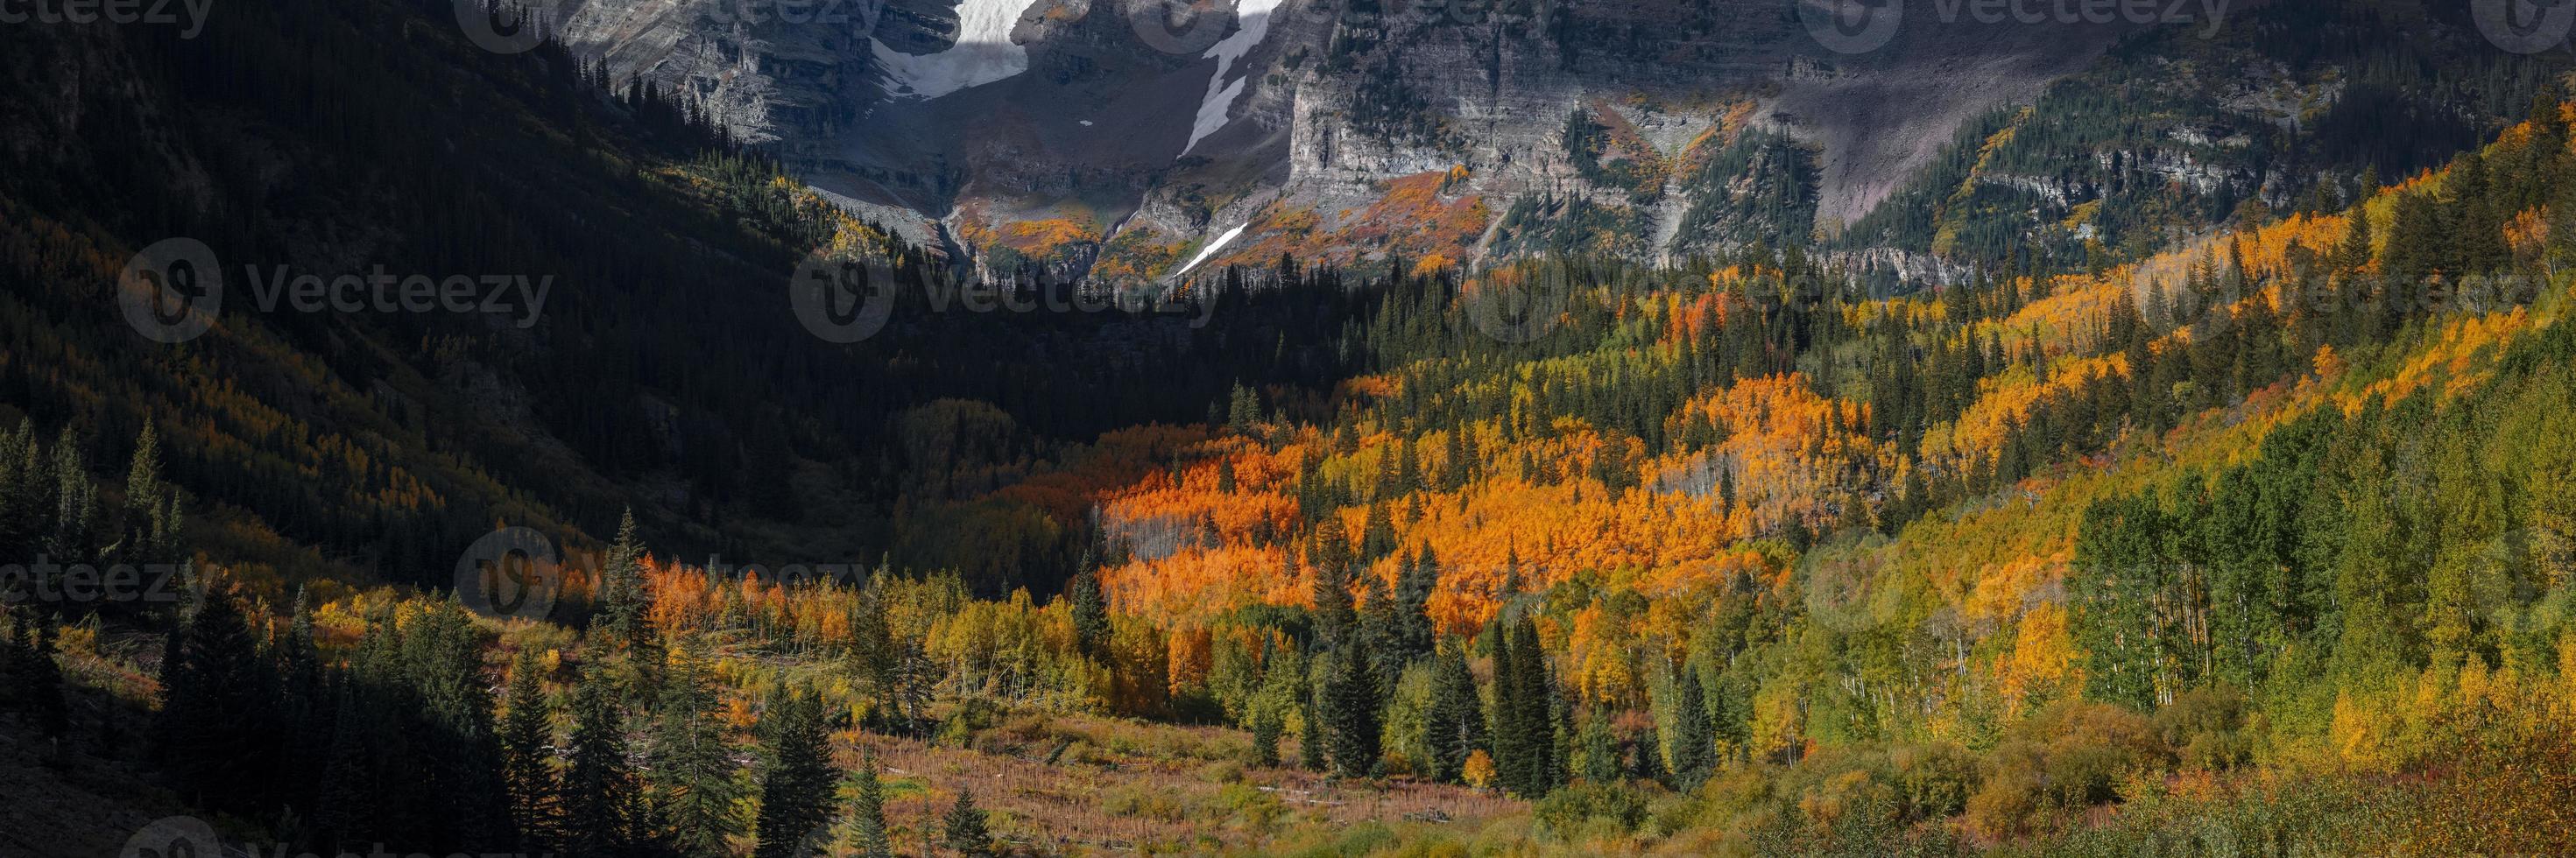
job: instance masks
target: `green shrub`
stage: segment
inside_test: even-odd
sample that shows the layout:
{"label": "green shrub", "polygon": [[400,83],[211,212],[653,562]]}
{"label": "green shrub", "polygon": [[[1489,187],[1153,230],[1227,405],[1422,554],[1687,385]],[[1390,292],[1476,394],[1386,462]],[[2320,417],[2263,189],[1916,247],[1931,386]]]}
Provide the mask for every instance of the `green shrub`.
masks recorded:
{"label": "green shrub", "polygon": [[1624,785],[1612,784],[1581,784],[1551,792],[1534,806],[1533,813],[1541,829],[1551,832],[1561,839],[1565,839],[1594,820],[1607,820],[1621,833],[1634,832],[1648,817],[1648,802],[1643,794]]}

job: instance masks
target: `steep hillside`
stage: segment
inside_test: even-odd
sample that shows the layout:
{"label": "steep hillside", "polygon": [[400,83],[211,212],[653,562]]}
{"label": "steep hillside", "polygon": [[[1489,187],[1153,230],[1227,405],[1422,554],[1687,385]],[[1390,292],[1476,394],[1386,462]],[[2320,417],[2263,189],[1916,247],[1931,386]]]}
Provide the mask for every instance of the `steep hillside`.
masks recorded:
{"label": "steep hillside", "polygon": [[[1287,5],[1160,58],[1121,49],[1116,21],[986,4],[870,10],[864,64],[788,73],[758,23],[704,43],[670,5],[595,4],[574,37],[611,43],[608,67],[430,0],[277,0],[181,28],[100,25],[0,28],[0,273],[0,850],[12,854],[547,853],[620,858],[937,854],[1699,855],[2566,854],[2576,850],[2576,405],[2576,105],[2546,60],[2479,59],[2455,15],[2398,4],[2263,8],[2243,35],[1991,43],[1976,98],[1948,98],[1925,72],[1974,52],[1933,30],[1765,85],[1770,28],[1617,5],[1425,34],[1375,8],[1316,20]],[[876,140],[891,159],[954,144],[984,160],[865,180],[935,191],[952,217],[873,226],[720,130],[847,88],[825,77],[854,69],[899,111],[1083,108],[1013,89],[1185,102],[1169,126],[1059,117],[1169,174],[1066,171],[1049,136],[907,120]],[[1831,142],[1818,93],[1918,103],[1904,139]],[[1189,278],[1170,288],[1105,289],[963,275],[982,270]],[[619,81],[615,65],[685,55],[752,74]],[[1883,203],[1822,242],[1775,240],[1887,189]],[[1834,153],[1928,161],[1928,173],[1838,172]],[[1750,88],[1692,101],[1675,68]],[[1486,90],[1440,73],[1484,49]]]}
{"label": "steep hillside", "polygon": [[[1134,422],[1192,420],[1250,368],[1181,359],[1232,348],[1291,377],[1329,367],[1329,357],[1268,345],[1331,316],[1330,304],[1269,311],[1255,297],[1219,316],[1214,298],[1039,313],[916,287],[893,294],[881,335],[842,345],[811,334],[788,295],[801,262],[820,248],[887,261],[906,286],[942,282],[934,262],[792,183],[650,86],[610,86],[603,70],[550,47],[508,55],[482,49],[446,3],[294,3],[212,17],[198,39],[156,27],[9,27],[1,140],[22,167],[0,177],[11,281],[0,310],[13,334],[0,349],[0,425],[73,435],[67,453],[102,471],[125,461],[146,424],[156,424],[199,541],[230,563],[274,566],[279,577],[448,585],[456,555],[497,522],[537,527],[576,548],[594,545],[630,506],[672,550],[768,563],[873,561],[919,527],[949,527],[945,484],[900,478],[910,455],[992,456],[991,463],[951,462],[978,489],[1007,484],[1061,443]],[[977,587],[1057,586],[1081,539],[1047,530],[1009,539],[1014,563]],[[158,278],[202,274],[222,289],[192,320],[135,318]],[[330,291],[341,276],[472,280],[472,293],[452,301]],[[957,447],[948,398],[1000,403],[1011,414],[974,422],[974,445]],[[1153,389],[1112,381],[1169,368]],[[159,297],[165,308],[194,293],[177,281]],[[320,45],[311,59],[281,46],[301,39]]]}
{"label": "steep hillside", "polygon": [[[1192,425],[1128,427],[1038,458],[1012,446],[1013,410],[958,399],[904,412],[903,495],[931,507],[882,565],[837,581],[673,562],[630,526],[553,609],[477,619],[456,602],[384,588],[276,603],[210,569],[164,644],[153,605],[70,626],[12,607],[0,718],[29,740],[0,748],[0,768],[131,805],[57,817],[68,842],[107,843],[135,819],[184,805],[230,839],[320,849],[387,840],[451,850],[534,844],[585,854],[775,854],[789,841],[851,851],[1459,853],[1793,855],[2225,854],[2247,842],[2290,854],[2566,852],[2576,645],[2569,621],[2576,328],[2568,328],[2576,107],[2548,103],[2493,142],[2336,212],[2271,219],[2101,273],[1997,279],[1888,299],[1794,251],[1683,272],[1580,257],[1346,281],[1329,265],[1275,270],[1294,306],[1332,306],[1327,363],[1295,378],[1238,384]],[[0,435],[0,537],[65,547],[104,519],[126,527],[113,557],[188,549],[147,499],[167,496],[153,456],[137,455],[122,503],[106,504],[60,442]],[[1060,598],[973,593],[1055,561],[1018,540],[1050,528],[1074,533],[1076,575]],[[1534,314],[1501,314],[1502,291],[1542,297]],[[149,752],[116,750],[148,723]]]}
{"label": "steep hillside", "polygon": [[[570,10],[573,49],[695,94],[822,189],[946,240],[996,274],[1027,270],[1053,277],[1160,277],[1237,229],[1212,264],[1267,265],[1280,250],[1376,264],[1431,255],[1477,263],[1570,248],[1659,263],[1746,246],[1821,243],[1872,265],[1891,283],[1957,282],[1967,267],[2031,259],[2062,271],[2096,256],[2129,260],[2238,217],[2240,204],[2317,211],[2366,195],[2364,174],[2401,175],[2431,164],[2519,116],[2559,54],[2524,56],[2497,49],[2460,8],[2412,1],[2175,6],[2145,20],[1992,20],[1944,6],[1912,10],[1881,40],[1852,44],[1812,34],[1806,9],[1772,2],[1509,4],[1463,7],[1294,0],[1217,6],[1168,20],[1164,4],[994,1],[849,9],[850,23],[728,16],[720,4],[608,2]],[[1407,179],[1454,172],[1442,200],[1474,211],[1408,243],[1385,234],[1382,220],[1410,218]]]}

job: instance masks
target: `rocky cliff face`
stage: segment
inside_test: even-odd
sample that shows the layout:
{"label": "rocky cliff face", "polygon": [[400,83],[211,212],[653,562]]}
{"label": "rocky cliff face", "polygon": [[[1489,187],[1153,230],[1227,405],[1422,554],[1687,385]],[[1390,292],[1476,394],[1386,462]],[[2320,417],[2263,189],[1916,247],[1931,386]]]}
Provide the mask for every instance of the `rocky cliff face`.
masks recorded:
{"label": "rocky cliff face", "polygon": [[2099,60],[2125,36],[2165,55],[2260,53],[2283,14],[2250,10],[2228,26],[1986,22],[1916,3],[1884,44],[1851,53],[1847,35],[1811,32],[1809,0],[1202,0],[1190,6],[1167,0],[586,0],[569,14],[573,47],[698,96],[745,138],[771,145],[816,185],[913,234],[932,235],[995,275],[1024,270],[1067,276],[1167,277],[1188,264],[1265,263],[1283,250],[1346,262],[1439,257],[1464,263],[1541,250],[1608,253],[1669,261],[1757,242],[1823,244],[1912,275],[1956,276],[1960,246],[1923,224],[1956,215],[1963,183],[2029,202],[2039,230],[2126,181],[2176,183],[2196,199],[2291,193],[2334,176],[2317,164],[2288,184],[2236,125],[2294,123],[2336,99],[2341,66],[2313,58],[2251,77],[2281,84],[2218,94],[2138,118],[2174,145],[2139,150],[2130,140],[2088,141],[2020,171],[1963,163],[2022,122],[2008,117],[2081,70],[2136,69],[2145,59]]}

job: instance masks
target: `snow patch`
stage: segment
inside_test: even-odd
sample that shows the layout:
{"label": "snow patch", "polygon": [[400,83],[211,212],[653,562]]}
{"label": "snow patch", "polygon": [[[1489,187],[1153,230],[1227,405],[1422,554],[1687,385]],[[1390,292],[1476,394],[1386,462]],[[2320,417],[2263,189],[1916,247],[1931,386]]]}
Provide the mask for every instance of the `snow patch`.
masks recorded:
{"label": "snow patch", "polygon": [[932,54],[912,55],[893,50],[872,37],[870,41],[876,61],[886,75],[885,90],[891,95],[933,99],[959,90],[1007,79],[1028,70],[1027,49],[1010,41],[1010,33],[1019,18],[1040,0],[959,0],[960,29],[952,47]]}
{"label": "snow patch", "polygon": [[1225,126],[1230,120],[1231,107],[1246,87],[1248,75],[1228,84],[1225,78],[1237,62],[1266,38],[1271,16],[1286,0],[1239,0],[1236,10],[1238,30],[1209,48],[1202,56],[1217,59],[1217,65],[1210,82],[1208,91],[1194,119],[1191,135],[1181,154],[1186,156],[1200,140]]}
{"label": "snow patch", "polygon": [[1228,231],[1206,246],[1186,264],[1171,275],[1177,277],[1186,273],[1202,262],[1243,233],[1248,226],[1248,222]]}

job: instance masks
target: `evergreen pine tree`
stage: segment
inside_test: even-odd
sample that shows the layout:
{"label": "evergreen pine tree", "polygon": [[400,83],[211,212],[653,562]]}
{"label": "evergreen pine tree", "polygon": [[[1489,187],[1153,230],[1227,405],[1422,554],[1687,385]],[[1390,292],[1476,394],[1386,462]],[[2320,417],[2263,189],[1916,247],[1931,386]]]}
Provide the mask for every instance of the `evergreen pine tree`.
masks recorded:
{"label": "evergreen pine tree", "polygon": [[972,790],[961,788],[954,803],[943,819],[943,844],[965,858],[981,858],[994,854],[993,841],[988,829],[986,813],[975,805]]}
{"label": "evergreen pine tree", "polygon": [[1239,434],[1249,433],[1260,421],[1260,406],[1257,395],[1251,388],[1237,383],[1231,391],[1227,420],[1229,428]]}
{"label": "evergreen pine tree", "polygon": [[1671,713],[1675,732],[1671,739],[1672,772],[1676,786],[1683,791],[1694,791],[1714,770],[1714,755],[1704,688],[1697,669],[1685,663],[1675,679],[1675,702]]}
{"label": "evergreen pine tree", "polygon": [[1327,516],[1325,522],[1317,528],[1314,547],[1309,551],[1309,564],[1312,570],[1312,594],[1318,636],[1321,644],[1327,648],[1340,645],[1353,632],[1356,621],[1351,590],[1351,558],[1345,536],[1336,516]]}
{"label": "evergreen pine tree", "polygon": [[424,826],[437,834],[436,844],[480,848],[508,842],[513,828],[503,774],[502,754],[493,717],[493,703],[483,657],[491,638],[461,604],[451,600],[429,604],[404,625],[387,627],[383,633],[397,636],[407,695],[416,702],[411,714],[410,770],[425,800],[414,804],[432,814]]}
{"label": "evergreen pine tree", "polygon": [[67,425],[59,436],[53,451],[52,477],[54,486],[53,528],[45,543],[46,550],[54,560],[62,564],[87,563],[97,560],[102,547],[99,530],[102,523],[96,488],[82,459],[78,435]]}
{"label": "evergreen pine tree", "polygon": [[1330,754],[1335,772],[1342,777],[1364,777],[1373,774],[1378,764],[1382,741],[1379,685],[1364,641],[1354,641],[1336,655],[1325,693],[1329,708],[1326,719],[1332,732]]}
{"label": "evergreen pine tree", "polygon": [[1520,771],[1510,775],[1524,797],[1538,797],[1552,790],[1560,782],[1562,767],[1558,749],[1559,717],[1547,656],[1538,638],[1534,623],[1524,614],[1512,628],[1511,650],[1515,654],[1508,695],[1497,693],[1498,704],[1510,714],[1510,728],[1515,732],[1516,758]]}
{"label": "evergreen pine tree", "polygon": [[832,815],[832,786],[837,778],[830,763],[828,739],[819,698],[811,693],[791,692],[775,694],[762,716],[759,732],[769,744],[766,755],[769,767],[761,785],[761,805],[758,813],[756,858],[789,858],[796,855],[805,837],[827,823]]}
{"label": "evergreen pine tree", "polygon": [[860,858],[893,858],[890,834],[884,814],[883,788],[877,773],[878,764],[872,750],[864,756],[862,766],[852,777],[854,798],[851,820],[851,842]]}
{"label": "evergreen pine tree", "polygon": [[735,807],[745,792],[736,779],[736,770],[725,738],[716,693],[709,680],[703,658],[686,647],[673,656],[652,730],[653,779],[656,819],[666,833],[659,839],[681,856],[692,858],[719,858],[730,854],[730,838],[743,828]]}
{"label": "evergreen pine tree", "polygon": [[377,796],[374,781],[374,745],[370,737],[375,723],[369,721],[357,698],[353,682],[341,682],[334,690],[334,717],[314,795],[313,828],[322,844],[354,843],[364,839],[364,826],[376,817]]}
{"label": "evergreen pine tree", "polygon": [[1493,650],[1492,705],[1492,754],[1496,783],[1506,791],[1527,796],[1530,785],[1525,777],[1532,769],[1528,761],[1534,752],[1529,746],[1530,729],[1525,719],[1526,708],[1522,703],[1517,682],[1524,670],[1520,665],[1523,655],[1518,650],[1516,637],[1498,616],[1488,634]]}
{"label": "evergreen pine tree", "polygon": [[1638,780],[1659,782],[1664,780],[1666,771],[1663,761],[1660,734],[1650,720],[1632,743],[1629,776]]}
{"label": "evergreen pine tree", "polygon": [[162,707],[155,724],[158,754],[182,793],[200,806],[245,810],[253,791],[241,789],[241,773],[263,771],[269,749],[260,732],[270,725],[269,691],[274,681],[266,672],[247,621],[228,582],[215,581],[202,588],[186,624],[172,635],[162,669]]}
{"label": "evergreen pine tree", "polygon": [[1429,717],[1429,740],[1434,778],[1446,782],[1458,782],[1468,757],[1478,750],[1490,750],[1487,740],[1487,718],[1483,700],[1465,656],[1465,643],[1461,641],[1438,656],[1433,677],[1432,707]]}
{"label": "evergreen pine tree", "polygon": [[1396,618],[1393,632],[1383,645],[1393,650],[1392,661],[1396,664],[1406,664],[1434,655],[1435,628],[1428,604],[1431,594],[1438,589],[1438,561],[1426,544],[1400,572],[1393,600]]}
{"label": "evergreen pine tree", "polygon": [[1578,738],[1581,763],[1581,774],[1585,781],[1597,785],[1615,783],[1624,769],[1615,738],[1610,730],[1610,714],[1605,710],[1596,709],[1583,721]]}
{"label": "evergreen pine tree", "polygon": [[506,709],[500,730],[503,753],[503,771],[522,847],[533,850],[552,849],[560,834],[559,784],[551,759],[552,735],[540,661],[534,651],[523,649],[515,661],[504,694]]}
{"label": "evergreen pine tree", "polygon": [[1749,760],[1751,735],[1750,726],[1750,703],[1745,699],[1746,691],[1729,675],[1709,689],[1709,714],[1712,732],[1712,748],[1716,751],[1715,760]]}
{"label": "evergreen pine tree", "polygon": [[1107,645],[1111,635],[1111,625],[1104,596],[1094,571],[1086,569],[1077,574],[1071,582],[1072,615],[1077,647],[1083,655],[1104,661],[1107,656]]}
{"label": "evergreen pine tree", "polygon": [[1311,771],[1324,771],[1327,766],[1326,744],[1324,723],[1325,717],[1324,708],[1312,701],[1314,694],[1311,683],[1301,683],[1307,699],[1303,709],[1299,739],[1300,765]]}
{"label": "evergreen pine tree", "polygon": [[1251,732],[1255,765],[1266,768],[1277,767],[1280,761],[1278,745],[1283,727],[1278,707],[1257,702],[1252,715]]}
{"label": "evergreen pine tree", "polygon": [[[152,522],[159,517],[161,492],[157,432],[152,421],[147,418],[130,463],[127,477],[124,520],[127,544],[141,548],[148,547],[154,534]],[[147,555],[148,560],[158,561],[165,558]]]}
{"label": "evergreen pine tree", "polygon": [[586,675],[575,692],[573,729],[569,739],[569,763],[561,779],[562,845],[567,854],[617,856],[634,854],[642,842],[637,829],[645,819],[641,793],[632,768],[623,715],[604,676]]}
{"label": "evergreen pine tree", "polygon": [[598,598],[608,639],[625,648],[638,648],[652,637],[650,614],[652,597],[642,569],[644,549],[639,541],[634,516],[630,508],[623,514],[615,541],[607,551],[598,582]]}
{"label": "evergreen pine tree", "polygon": [[[1361,548],[1355,562],[1364,565],[1393,554],[1399,548],[1390,513],[1391,500],[1381,500],[1370,503],[1364,518]],[[1394,498],[1402,495],[1388,494],[1381,498]]]}

